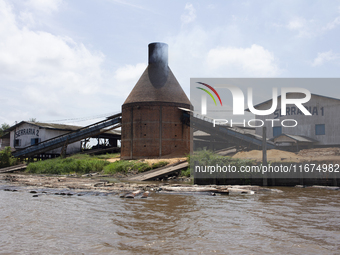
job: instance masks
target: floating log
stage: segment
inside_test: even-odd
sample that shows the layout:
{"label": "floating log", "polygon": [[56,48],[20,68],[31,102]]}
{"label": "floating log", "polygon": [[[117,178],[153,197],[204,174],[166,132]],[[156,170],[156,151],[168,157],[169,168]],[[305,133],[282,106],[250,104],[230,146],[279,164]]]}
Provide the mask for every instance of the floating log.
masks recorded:
{"label": "floating log", "polygon": [[316,188],[330,190],[339,190],[340,188],[337,186],[325,186],[313,185],[312,188]]}
{"label": "floating log", "polygon": [[125,197],[126,198],[133,198],[139,194],[143,192],[143,190],[139,190],[135,191],[131,193],[126,194]]}
{"label": "floating log", "polygon": [[143,193],[141,198],[147,198],[149,195],[149,191],[147,191]]}
{"label": "floating log", "polygon": [[120,199],[121,198],[124,198],[126,195],[130,193],[131,192],[123,192],[119,194]]}
{"label": "floating log", "polygon": [[234,188],[230,188],[228,189],[230,193],[235,194],[255,194],[255,191],[244,189]]}
{"label": "floating log", "polygon": [[217,193],[221,195],[229,195],[229,189],[218,189],[213,193]]}
{"label": "floating log", "polygon": [[193,186],[189,187],[176,187],[162,186],[160,189],[164,191],[177,192],[201,192],[214,193],[218,193],[227,195],[229,194],[229,190],[227,188],[223,189],[219,189],[210,187],[197,187]]}

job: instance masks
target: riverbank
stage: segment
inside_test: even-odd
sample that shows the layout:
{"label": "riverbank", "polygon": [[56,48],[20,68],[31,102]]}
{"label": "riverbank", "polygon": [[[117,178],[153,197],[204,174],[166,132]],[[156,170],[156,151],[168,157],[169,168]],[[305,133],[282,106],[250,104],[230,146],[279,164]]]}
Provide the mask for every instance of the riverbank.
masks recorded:
{"label": "riverbank", "polygon": [[[136,183],[113,180],[106,176],[86,177],[53,176],[52,176],[20,174],[0,174],[0,181],[4,184],[6,184],[6,191],[16,191],[16,187],[25,186],[31,191],[36,191],[34,197],[39,195],[37,190],[46,189],[53,189],[66,190],[69,192],[62,192],[66,195],[68,194],[75,195],[85,191],[96,191],[106,193],[116,194],[118,195],[124,192],[129,193],[137,191],[150,192],[151,196],[152,192],[165,193],[172,193],[176,194],[181,193],[192,193],[210,195],[246,194],[253,194],[261,192],[273,192],[277,193],[282,191],[276,189],[260,187],[261,186],[241,185],[193,185],[186,183],[176,183],[150,182]],[[54,192],[56,193],[60,196],[60,192]]]}

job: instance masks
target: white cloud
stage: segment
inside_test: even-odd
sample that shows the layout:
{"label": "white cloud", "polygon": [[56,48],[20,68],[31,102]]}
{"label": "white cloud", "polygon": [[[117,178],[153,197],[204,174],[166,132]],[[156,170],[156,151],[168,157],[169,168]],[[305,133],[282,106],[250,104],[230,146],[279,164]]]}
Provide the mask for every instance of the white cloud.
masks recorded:
{"label": "white cloud", "polygon": [[331,49],[330,51],[319,53],[318,54],[318,55],[314,60],[312,64],[312,66],[317,67],[315,66],[320,66],[327,62],[335,60],[340,58],[340,55],[338,54],[333,53]]}
{"label": "white cloud", "polygon": [[[329,31],[334,29],[340,25],[340,16],[338,16],[331,21],[327,23],[323,21],[311,19],[306,19],[302,17],[296,17],[292,19],[285,25],[284,26],[290,30],[298,32],[297,36],[303,38],[309,38],[317,36],[320,36]],[[274,24],[274,26],[281,27],[282,27],[282,25],[278,24]]]}
{"label": "white cloud", "polygon": [[48,14],[52,12],[58,11],[59,8],[62,3],[62,0],[29,0],[26,4],[28,7],[34,9]]}
{"label": "white cloud", "polygon": [[216,39],[212,31],[207,32],[198,26],[194,26],[188,32],[186,29],[182,29],[179,33],[171,37],[167,37],[164,41],[168,43],[169,47],[169,66],[172,70],[175,76],[181,85],[185,92],[189,95],[190,89],[190,77],[193,77],[211,75],[211,73],[206,73],[207,69],[205,67],[205,58],[207,53],[211,46],[211,42],[212,42]]}
{"label": "white cloud", "polygon": [[92,90],[100,77],[100,66],[104,59],[103,54],[90,52],[83,44],[74,42],[71,38],[57,36],[41,31],[35,32],[25,28],[21,29],[15,28],[0,34],[0,39],[2,43],[0,50],[0,77],[6,78],[12,80],[27,82],[33,82],[40,85],[46,86],[63,88],[69,91],[73,89],[89,92]]}
{"label": "white cloud", "polygon": [[127,65],[123,67],[118,68],[115,72],[115,76],[114,74],[115,79],[119,82],[129,82],[134,81],[136,82],[146,68],[148,66],[144,63],[139,63],[135,65]]}
{"label": "white cloud", "polygon": [[118,96],[124,99],[128,96],[132,89],[139,79],[143,73],[147,66],[145,63],[139,63],[135,65],[128,65],[119,68],[115,71],[113,83],[116,84],[115,89],[115,91],[111,91],[116,94],[118,90]]}
{"label": "white cloud", "polygon": [[[296,37],[305,38],[310,38],[321,34],[322,32],[320,28],[320,24],[316,21],[312,19],[308,20],[302,17],[296,17],[292,19],[284,26],[290,30],[298,33]],[[277,26],[280,27],[280,25]]]}
{"label": "white cloud", "polygon": [[58,36],[42,31],[34,31],[27,28],[19,28],[16,22],[16,18],[9,6],[4,1],[0,0],[0,39],[1,43],[0,52],[0,77],[12,80],[30,82],[47,85],[65,87],[69,88],[81,81],[86,82],[82,86],[94,81],[90,78],[99,78],[100,74],[100,65],[103,61],[104,57],[102,53],[91,53],[83,44],[74,42],[71,38]]}
{"label": "white cloud", "polygon": [[331,30],[335,28],[339,25],[340,25],[340,16],[338,17],[337,17],[332,21],[327,24],[323,29],[326,30]]}
{"label": "white cloud", "polygon": [[306,26],[306,20],[303,18],[298,17],[293,19],[288,23],[287,28],[291,30],[299,30]]}
{"label": "white cloud", "polygon": [[192,4],[187,3],[185,7],[186,13],[181,16],[181,20],[183,24],[187,24],[193,22],[196,18],[196,11]]}
{"label": "white cloud", "polygon": [[132,4],[124,0],[109,0],[109,1],[123,5],[138,9],[145,10],[149,11],[150,10],[144,7],[139,5]]}
{"label": "white cloud", "polygon": [[233,70],[238,74],[242,74],[248,76],[276,76],[280,73],[280,69],[278,68],[274,54],[265,49],[261,46],[254,44],[249,48],[223,47],[219,47],[212,49],[208,52],[207,59],[208,66],[212,69],[216,69]]}
{"label": "white cloud", "polygon": [[24,23],[24,26],[29,27],[33,25],[35,25],[36,21],[35,22],[34,16],[31,12],[23,11],[21,12],[20,13],[18,19],[20,20],[23,25]]}
{"label": "white cloud", "polygon": [[[34,112],[42,114],[53,111],[63,114],[65,107],[69,106],[78,107],[84,104],[84,98],[89,98],[100,89],[103,78],[102,64],[104,61],[104,55],[100,52],[92,52],[81,43],[75,41],[68,37],[59,36],[43,31],[36,31],[32,30],[27,27],[20,28],[16,21],[21,16],[16,16],[9,5],[4,0],[0,0],[0,83],[3,91],[8,84],[15,86],[15,91],[7,90],[6,97],[15,98],[19,104],[13,107],[21,108],[23,113],[26,111],[32,111],[32,108],[38,108]],[[22,103],[26,107],[21,107]]]}

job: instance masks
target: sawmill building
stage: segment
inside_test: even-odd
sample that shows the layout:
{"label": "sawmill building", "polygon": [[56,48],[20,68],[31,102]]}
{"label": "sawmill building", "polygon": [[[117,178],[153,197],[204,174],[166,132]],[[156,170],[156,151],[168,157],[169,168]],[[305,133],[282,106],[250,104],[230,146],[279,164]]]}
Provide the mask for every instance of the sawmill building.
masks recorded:
{"label": "sawmill building", "polygon": [[[277,146],[313,147],[317,147],[340,146],[340,140],[339,128],[340,124],[340,99],[323,96],[315,94],[311,94],[311,99],[303,105],[312,115],[304,115],[296,105],[287,105],[286,110],[286,115],[281,115],[281,95],[277,99],[277,108],[272,114],[264,116],[256,115],[254,118],[262,120],[267,129],[267,138],[271,139]],[[268,100],[253,107],[259,110],[264,110],[269,109],[272,105],[272,100]],[[301,94],[295,93],[290,93],[288,98],[301,98]],[[262,127],[256,127],[256,135],[262,135]]]}
{"label": "sawmill building", "polygon": [[[61,124],[51,123],[43,123],[37,122],[21,121],[21,122],[13,126],[5,131],[9,133],[8,142],[6,139],[6,145],[10,146],[12,149],[17,151],[32,145],[37,145],[38,143],[46,141],[68,133],[76,131],[83,127],[78,126]],[[117,147],[117,140],[120,140],[120,131],[111,130],[94,137],[98,139],[98,144],[95,146],[100,147],[100,140],[106,142],[102,145],[113,147]],[[78,153],[86,149],[86,145],[89,141],[89,138],[72,143],[67,144],[65,154],[71,154]],[[62,148],[58,148],[42,153],[45,155],[53,156],[57,156],[61,154]]]}

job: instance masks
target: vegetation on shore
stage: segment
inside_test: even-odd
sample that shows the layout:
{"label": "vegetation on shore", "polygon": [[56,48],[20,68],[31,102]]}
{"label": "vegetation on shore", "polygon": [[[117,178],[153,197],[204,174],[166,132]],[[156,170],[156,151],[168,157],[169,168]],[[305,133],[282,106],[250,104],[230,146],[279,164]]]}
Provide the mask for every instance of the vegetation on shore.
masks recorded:
{"label": "vegetation on shore", "polygon": [[19,163],[19,160],[13,157],[11,153],[11,148],[9,147],[5,147],[5,149],[0,151],[0,168],[8,167],[16,165]]}
{"label": "vegetation on shore", "polygon": [[162,161],[155,164],[150,165],[146,163],[135,160],[119,160],[115,162],[111,163],[102,159],[114,158],[119,156],[119,154],[110,154],[95,156],[91,156],[84,154],[77,154],[67,158],[58,158],[34,162],[29,164],[25,172],[31,173],[42,174],[56,174],[60,175],[67,174],[84,174],[96,172],[102,172],[106,174],[114,174],[120,172],[126,173],[129,171],[135,171],[142,172],[166,165],[168,164],[168,162]]}
{"label": "vegetation on shore", "polygon": [[107,154],[103,154],[94,156],[95,158],[102,159],[109,159],[118,158],[120,157],[120,153],[105,153]]}
{"label": "vegetation on shore", "polygon": [[182,177],[190,177],[191,174],[190,167],[189,165],[188,168],[184,170],[181,171],[179,176]]}
{"label": "vegetation on shore", "polygon": [[79,154],[66,158],[58,158],[39,161],[28,164],[26,172],[30,173],[43,174],[69,174],[73,173],[80,174],[84,174],[92,172],[99,172],[103,170],[104,166],[108,165],[109,162],[96,158],[86,155]]}
{"label": "vegetation on shore", "polygon": [[242,166],[250,165],[249,166],[253,165],[255,161],[254,160],[244,159],[236,159],[226,156],[222,156],[217,154],[212,151],[207,150],[203,150],[201,151],[197,151],[192,154],[187,156],[189,164],[188,168],[186,170],[182,170],[181,172],[181,176],[185,176],[189,177],[192,174],[190,169],[192,168],[193,170],[193,165],[195,161],[199,165],[203,165],[212,166],[221,165],[219,166],[230,165],[235,166],[239,169]]}
{"label": "vegetation on shore", "polygon": [[114,174],[120,172],[126,173],[129,171],[134,170],[139,172],[143,172],[157,168],[164,166],[168,164],[169,163],[165,161],[161,161],[157,163],[150,165],[147,163],[134,160],[129,160],[131,161],[125,160],[121,160],[112,163],[104,167],[104,173],[107,174]]}

